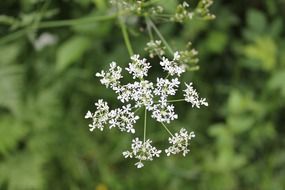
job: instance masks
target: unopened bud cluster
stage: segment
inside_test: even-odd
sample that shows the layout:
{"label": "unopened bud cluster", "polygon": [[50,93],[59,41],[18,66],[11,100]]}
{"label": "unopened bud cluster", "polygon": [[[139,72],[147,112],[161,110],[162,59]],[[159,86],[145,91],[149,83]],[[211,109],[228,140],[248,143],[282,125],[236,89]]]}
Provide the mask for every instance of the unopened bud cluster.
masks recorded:
{"label": "unopened bud cluster", "polygon": [[176,6],[175,12],[170,12],[166,11],[163,7],[163,0],[159,1],[137,0],[136,1],[130,0],[110,0],[110,3],[116,7],[116,8],[120,7],[121,10],[126,11],[138,16],[144,16],[146,15],[156,19],[162,19],[165,21],[169,21],[182,23],[188,20],[191,20],[195,18],[202,19],[214,19],[215,15],[211,14],[209,9],[213,3],[213,0],[199,0],[197,4],[197,6],[193,7],[189,5],[190,4],[185,1],[184,1]]}

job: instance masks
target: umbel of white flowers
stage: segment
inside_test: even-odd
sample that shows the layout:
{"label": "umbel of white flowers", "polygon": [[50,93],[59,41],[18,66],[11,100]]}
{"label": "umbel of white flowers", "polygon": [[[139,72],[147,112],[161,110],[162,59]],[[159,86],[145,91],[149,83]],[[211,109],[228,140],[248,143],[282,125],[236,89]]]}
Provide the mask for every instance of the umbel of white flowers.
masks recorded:
{"label": "umbel of white flowers", "polygon": [[[100,82],[108,88],[111,88],[117,95],[117,100],[127,104],[120,108],[110,109],[107,102],[101,99],[95,103],[96,108],[95,112],[88,111],[84,118],[93,119],[89,126],[90,131],[97,129],[103,131],[108,125],[109,129],[118,128],[120,131],[134,134],[136,131],[134,126],[140,116],[136,115],[138,109],[145,108],[145,118],[147,112],[150,112],[152,118],[161,123],[170,135],[169,140],[170,146],[164,150],[167,156],[180,153],[184,156],[190,151],[188,147],[192,138],[195,137],[194,132],[188,133],[183,127],[178,133],[172,134],[166,125],[179,117],[175,112],[173,103],[181,101],[185,101],[190,103],[194,107],[209,106],[205,98],[200,98],[192,83],[185,83],[184,95],[184,99],[169,99],[170,96],[175,96],[180,84],[179,78],[185,71],[186,66],[180,63],[180,56],[179,52],[175,52],[172,60],[165,57],[161,57],[160,65],[167,74],[164,78],[157,77],[156,84],[146,79],[151,65],[146,59],[136,55],[131,56],[129,65],[125,70],[129,72],[135,81],[125,84],[121,84],[122,74],[123,70],[116,62],[112,62],[108,71],[102,71],[95,75],[100,78]],[[144,130],[144,140],[142,141],[136,137],[132,142],[130,151],[124,151],[122,155],[126,158],[134,158],[139,161],[134,164],[139,168],[144,166],[143,161],[151,161],[155,157],[159,157],[162,151],[152,146],[152,141],[145,138],[145,127]]]}

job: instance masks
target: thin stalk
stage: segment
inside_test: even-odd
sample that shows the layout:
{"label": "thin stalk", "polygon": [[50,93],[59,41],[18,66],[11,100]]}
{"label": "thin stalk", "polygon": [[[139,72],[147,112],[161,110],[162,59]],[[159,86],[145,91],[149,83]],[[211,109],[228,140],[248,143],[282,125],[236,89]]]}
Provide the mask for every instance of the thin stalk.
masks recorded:
{"label": "thin stalk", "polygon": [[121,18],[119,20],[119,24],[123,35],[124,41],[128,51],[129,55],[132,56],[134,54],[133,51],[130,41],[126,27],[124,23]]}
{"label": "thin stalk", "polygon": [[168,103],[179,102],[185,101],[185,99],[178,99],[176,100],[169,100],[167,101]]}
{"label": "thin stalk", "polygon": [[168,50],[171,54],[174,54],[174,52],[163,36],[155,25],[152,21],[153,20],[149,19],[149,22],[152,27],[158,36],[164,44]]}
{"label": "thin stalk", "polygon": [[147,120],[147,110],[145,107],[144,121],[144,137],[143,138],[145,143],[146,137],[146,130],[147,122],[146,124]]}
{"label": "thin stalk", "polygon": [[[178,99],[174,100],[168,100],[167,103],[181,102],[185,101],[185,99]],[[160,103],[156,101],[156,102],[153,103]]]}
{"label": "thin stalk", "polygon": [[51,21],[41,22],[38,27],[39,28],[50,28],[59,27],[72,26],[76,25],[87,24],[92,22],[96,22],[109,20],[114,19],[119,15],[117,14],[110,14],[112,15],[107,15],[99,16],[89,17],[77,19],[64,20],[56,21]]}
{"label": "thin stalk", "polygon": [[173,137],[173,135],[167,127],[162,121],[161,123],[162,125],[171,136]]}
{"label": "thin stalk", "polygon": [[151,40],[154,41],[154,38],[152,33],[151,28],[149,21],[149,19],[145,16],[147,27],[148,34]]}
{"label": "thin stalk", "polygon": [[137,108],[134,112],[135,113],[139,111],[141,107]]}
{"label": "thin stalk", "polygon": [[51,28],[61,27],[72,26],[78,25],[91,23],[94,22],[106,21],[109,20],[114,19],[119,15],[125,14],[123,13],[125,12],[121,12],[117,14],[98,16],[88,17],[77,19],[64,20],[54,21],[39,22],[36,26],[32,24],[31,26],[26,26],[26,27],[19,30],[11,33],[1,38],[0,39],[0,45],[11,42],[12,41],[17,39],[31,31],[36,29]]}
{"label": "thin stalk", "polygon": [[32,24],[33,29],[34,28],[38,28],[37,27],[43,17],[44,14],[46,10],[50,3],[50,0],[46,0],[48,1],[45,1],[41,9],[37,15],[37,16]]}
{"label": "thin stalk", "polygon": [[[120,15],[118,18],[119,21],[119,25],[121,29],[123,35],[124,41],[128,51],[128,52],[131,57],[134,53],[133,49],[131,45],[130,40],[126,26],[124,21],[122,17]],[[118,5],[118,9],[120,10],[120,8]]]}

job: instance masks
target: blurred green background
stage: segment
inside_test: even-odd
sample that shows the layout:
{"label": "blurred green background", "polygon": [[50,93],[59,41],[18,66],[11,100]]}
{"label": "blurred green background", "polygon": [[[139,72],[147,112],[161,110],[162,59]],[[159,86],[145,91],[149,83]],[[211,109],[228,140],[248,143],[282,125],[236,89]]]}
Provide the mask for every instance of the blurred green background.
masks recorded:
{"label": "blurred green background", "polygon": [[[84,117],[87,110],[94,110],[94,103],[98,98],[103,98],[116,108],[119,104],[113,92],[104,88],[94,74],[108,65],[113,59],[123,66],[128,65],[129,57],[116,19],[102,22],[70,23],[63,27],[44,27],[41,23],[46,21],[63,20],[88,16],[105,15],[110,11],[106,0],[64,0],[60,1],[22,0],[1,0],[0,5],[0,190],[77,189],[113,190],[144,189],[179,190],[285,190],[285,37],[285,2],[281,0],[242,0],[236,1],[216,0],[211,10],[218,17],[212,21],[191,21],[184,25],[169,23],[161,23],[158,27],[173,47],[182,48],[190,40],[199,52],[200,71],[184,73],[182,81],[192,81],[202,97],[208,98],[209,107],[201,109],[193,109],[188,104],[177,104],[179,119],[170,126],[175,131],[182,127],[195,131],[196,137],[191,146],[191,153],[187,156],[160,157],[139,170],[134,165],[134,160],[123,159],[122,151],[128,149],[133,136],[113,130],[88,132],[88,122]],[[143,49],[148,39],[146,33],[141,30],[144,26],[139,20],[131,19],[128,25],[135,52],[147,56]],[[166,146],[168,135],[153,121],[149,120],[149,137],[161,147]],[[157,66],[151,76],[160,75],[161,71]],[[170,0],[164,5],[171,9],[175,3]],[[25,30],[25,26],[32,26],[40,28]],[[138,123],[137,128],[143,125]]]}

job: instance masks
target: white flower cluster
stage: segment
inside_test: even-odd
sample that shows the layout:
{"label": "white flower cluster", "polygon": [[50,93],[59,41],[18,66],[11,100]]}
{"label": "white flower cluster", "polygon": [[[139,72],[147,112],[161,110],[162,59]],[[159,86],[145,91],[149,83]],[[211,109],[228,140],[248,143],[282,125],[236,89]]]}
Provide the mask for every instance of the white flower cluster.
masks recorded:
{"label": "white flower cluster", "polygon": [[190,82],[192,83],[188,84],[185,83],[186,87],[188,87],[184,90],[185,94],[184,92],[185,101],[188,102],[189,102],[193,105],[191,106],[194,107],[200,108],[201,105],[208,106],[208,103],[205,98],[200,98],[199,100],[199,96],[196,90],[197,89],[194,89],[192,85],[194,83]]}
{"label": "white flower cluster", "polygon": [[175,135],[171,137],[169,137],[169,143],[172,144],[170,147],[165,150],[165,154],[166,152],[167,156],[170,156],[172,154],[177,154],[181,152],[182,152],[183,156],[187,156],[185,155],[190,151],[188,148],[188,147],[190,144],[190,140],[195,137],[194,131],[189,133],[185,130],[187,129],[181,128],[183,129],[180,129],[179,133],[175,133]]}
{"label": "white flower cluster", "polygon": [[148,70],[151,66],[150,67],[150,63],[147,63],[145,58],[141,59],[139,59],[139,55],[134,55],[130,57],[132,61],[133,62],[129,63],[129,67],[125,69],[129,72],[129,73],[133,75],[133,79],[138,78],[142,79],[145,76],[147,76]]}
{"label": "white flower cluster", "polygon": [[89,111],[86,113],[85,118],[87,119],[91,118],[93,122],[91,123],[93,124],[89,124],[90,130],[91,131],[92,131],[97,128],[102,131],[103,131],[105,125],[109,124],[109,128],[117,127],[118,128],[123,132],[125,131],[129,133],[135,133],[135,128],[134,130],[133,126],[139,118],[139,117],[134,114],[131,110],[131,105],[129,104],[126,106],[109,111],[109,107],[106,102],[104,102],[101,98],[95,105],[97,109],[93,114]]}
{"label": "white flower cluster", "polygon": [[100,72],[102,73],[96,73],[96,76],[103,78],[99,81],[108,88],[109,86],[114,90],[118,89],[117,88],[120,84],[120,79],[123,78],[121,74],[122,70],[121,67],[117,66],[116,62],[112,62],[110,65],[110,68],[108,72],[102,71]]}
{"label": "white flower cluster", "polygon": [[95,105],[97,109],[93,114],[89,111],[86,113],[85,118],[87,119],[92,118],[93,121],[92,124],[89,124],[90,130],[91,131],[92,131],[96,128],[97,128],[102,131],[103,131],[104,127],[108,122],[109,116],[109,105],[108,107],[107,102],[104,102],[101,98]]}
{"label": "white flower cluster", "polygon": [[123,133],[125,131],[129,133],[135,133],[135,128],[134,130],[133,126],[139,118],[138,116],[135,116],[134,112],[131,111],[131,105],[129,104],[126,106],[121,107],[123,108],[118,108],[111,111],[110,111],[109,115],[109,119],[110,129],[114,127],[118,127]]}
{"label": "white flower cluster", "polygon": [[179,64],[180,54],[177,52],[175,52],[174,55],[174,57],[172,61],[171,61],[168,59],[164,57],[163,56],[161,63],[160,61],[160,65],[164,68],[163,69],[169,73],[169,75],[173,76],[175,75],[179,76],[183,73],[185,72],[185,65],[183,64]]}
{"label": "white flower cluster", "polygon": [[133,157],[139,160],[135,165],[138,167],[136,168],[141,168],[145,165],[141,162],[144,161],[152,161],[153,159],[153,157],[159,157],[161,152],[161,150],[159,150],[155,147],[151,145],[152,141],[148,139],[149,140],[143,141],[145,142],[138,140],[140,139],[136,138],[132,140],[131,149],[133,150],[129,151],[125,151],[123,152],[123,156],[126,158],[131,157],[129,158],[133,158]]}
{"label": "white flower cluster", "polygon": [[[135,114],[141,107],[145,108],[145,122],[146,118],[147,112],[151,112],[151,117],[162,124],[166,128],[165,123],[169,123],[179,117],[175,112],[175,108],[173,102],[177,102],[177,100],[169,99],[170,96],[176,95],[180,84],[178,77],[185,71],[184,67],[179,64],[180,55],[179,52],[175,52],[173,60],[162,57],[160,64],[167,73],[166,78],[156,77],[156,84],[144,78],[148,76],[148,72],[151,67],[150,63],[144,58],[141,59],[139,55],[135,55],[131,56],[131,60],[128,66],[125,70],[129,72],[135,80],[131,83],[121,84],[122,74],[123,69],[114,62],[111,63],[108,71],[101,71],[95,75],[100,78],[100,82],[108,88],[111,88],[117,95],[118,100],[125,104],[123,107],[111,110],[106,102],[101,99],[95,104],[97,110],[93,113],[88,111],[85,118],[92,119],[92,123],[89,126],[91,131],[98,129],[102,131],[107,124],[110,129],[116,128],[123,132],[132,133],[136,132],[134,125],[140,117]],[[148,139],[148,140],[141,141],[136,137],[132,142],[131,151],[126,151],[123,153],[124,157],[137,158],[139,161],[135,164],[139,169],[145,165],[141,161],[148,161],[160,155],[161,151],[151,145],[152,141]],[[188,151],[189,140],[194,137],[193,131],[189,134],[185,129],[181,129],[179,133],[169,139],[171,146],[167,149],[165,151],[167,155],[181,153],[185,156]],[[207,106],[208,104],[204,98],[200,99],[197,92],[191,84],[186,84],[186,88],[184,91],[184,99],[179,99],[179,101],[183,101],[190,102],[194,108],[194,106],[198,108],[203,105]],[[172,133],[167,129],[170,134]]]}

